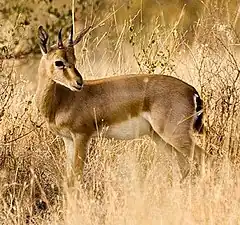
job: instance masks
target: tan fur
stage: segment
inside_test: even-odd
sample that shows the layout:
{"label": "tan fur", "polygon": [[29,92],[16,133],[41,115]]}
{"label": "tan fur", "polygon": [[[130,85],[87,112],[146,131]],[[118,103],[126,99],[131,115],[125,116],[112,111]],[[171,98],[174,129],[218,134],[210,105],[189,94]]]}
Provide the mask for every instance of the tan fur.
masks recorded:
{"label": "tan fur", "polygon": [[[193,87],[182,81],[174,77],[159,75],[126,75],[95,80],[89,80],[83,81],[78,72],[76,73],[74,52],[72,48],[65,47],[64,49],[57,49],[43,55],[40,62],[38,74],[39,76],[38,86],[36,94],[36,102],[40,111],[47,121],[50,128],[57,134],[63,137],[68,154],[69,164],[73,169],[74,175],[81,175],[83,168],[88,143],[91,137],[97,134],[96,132],[106,128],[105,136],[123,139],[130,139],[140,135],[148,134],[152,136],[155,142],[171,153],[173,146],[176,151],[183,177],[189,169],[187,160],[184,155],[190,160],[194,144],[192,138],[193,124],[196,113],[195,105],[193,96],[197,93]],[[194,159],[199,163],[201,158],[202,149],[195,145],[195,150]],[[59,70],[54,64],[57,60],[62,60],[66,65],[65,69]],[[78,91],[73,88],[78,87],[76,82],[83,82],[83,87]],[[136,130],[131,127],[136,125]]]}

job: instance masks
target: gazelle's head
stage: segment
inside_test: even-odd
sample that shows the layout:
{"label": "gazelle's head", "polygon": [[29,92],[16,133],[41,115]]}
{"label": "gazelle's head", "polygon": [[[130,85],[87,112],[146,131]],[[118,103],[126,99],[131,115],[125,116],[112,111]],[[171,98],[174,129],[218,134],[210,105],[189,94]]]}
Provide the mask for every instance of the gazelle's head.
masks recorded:
{"label": "gazelle's head", "polygon": [[62,38],[61,30],[59,31],[58,36],[58,40],[57,45],[53,46],[52,48],[48,49],[47,44],[48,38],[48,34],[41,25],[38,30],[38,34],[39,38],[41,51],[43,55],[42,60],[45,62],[39,66],[45,66],[44,71],[49,78],[55,82],[65,86],[73,91],[80,91],[83,85],[83,80],[81,75],[78,71],[75,66],[76,60],[74,52],[74,47],[83,37],[88,31],[91,27],[85,29],[77,36],[75,40],[73,40],[73,27],[69,35],[68,43],[64,45]]}

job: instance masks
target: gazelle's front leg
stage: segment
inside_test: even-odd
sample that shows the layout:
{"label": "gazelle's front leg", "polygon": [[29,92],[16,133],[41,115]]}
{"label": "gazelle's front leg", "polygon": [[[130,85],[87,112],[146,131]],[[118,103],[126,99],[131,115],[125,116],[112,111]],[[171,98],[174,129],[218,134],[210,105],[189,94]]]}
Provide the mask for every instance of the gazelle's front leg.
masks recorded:
{"label": "gazelle's front leg", "polygon": [[85,134],[74,134],[73,138],[74,144],[74,156],[72,168],[73,168],[73,173],[74,179],[81,179],[82,177],[85,160],[86,157],[88,144],[90,137]]}
{"label": "gazelle's front leg", "polygon": [[72,172],[72,168],[74,159],[75,152],[74,151],[74,143],[72,138],[68,138],[64,137],[63,138],[65,146],[66,156],[66,176],[69,178]]}
{"label": "gazelle's front leg", "polygon": [[82,134],[75,134],[74,136],[73,134],[73,139],[69,138],[63,138],[65,145],[66,152],[67,156],[67,175],[68,183],[69,187],[74,185],[74,181],[76,178],[80,178],[81,180],[85,160],[89,138],[90,137]]}

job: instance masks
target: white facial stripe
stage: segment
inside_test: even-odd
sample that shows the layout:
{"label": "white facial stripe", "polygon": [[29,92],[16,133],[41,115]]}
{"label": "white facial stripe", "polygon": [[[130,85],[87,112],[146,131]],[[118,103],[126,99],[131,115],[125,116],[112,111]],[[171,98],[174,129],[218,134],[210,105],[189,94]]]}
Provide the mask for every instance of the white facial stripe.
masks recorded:
{"label": "white facial stripe", "polygon": [[68,85],[57,80],[54,80],[55,82],[71,90],[72,91],[80,91],[78,89],[70,85]]}

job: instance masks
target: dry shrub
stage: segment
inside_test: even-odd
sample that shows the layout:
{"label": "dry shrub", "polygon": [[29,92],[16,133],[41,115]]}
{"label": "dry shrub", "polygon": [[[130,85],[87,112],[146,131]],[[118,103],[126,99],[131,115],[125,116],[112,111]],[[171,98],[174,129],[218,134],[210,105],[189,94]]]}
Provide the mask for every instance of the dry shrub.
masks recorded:
{"label": "dry shrub", "polygon": [[[64,171],[64,154],[62,150],[62,142],[50,133],[46,127],[46,125],[41,119],[33,103],[33,98],[26,89],[26,85],[23,80],[16,78],[16,73],[12,65],[4,64],[1,73],[2,83],[4,87],[2,94],[1,105],[2,112],[1,115],[1,166],[1,183],[3,184],[0,191],[1,195],[2,208],[0,217],[5,220],[13,220],[13,223],[22,221],[24,217],[34,215],[36,210],[42,207],[46,207],[42,201],[52,204],[61,198],[61,182]],[[23,215],[19,218],[16,218],[15,215]]]}
{"label": "dry shrub", "polygon": [[192,53],[196,75],[197,75],[201,93],[205,103],[205,114],[206,134],[205,147],[210,153],[222,158],[223,156],[230,157],[233,163],[239,163],[239,155],[238,151],[239,141],[239,127],[238,122],[239,114],[240,92],[239,75],[240,77],[239,54],[238,47],[239,39],[236,27],[236,22],[238,19],[238,14],[232,18],[223,16],[230,12],[228,7],[220,7],[220,3],[216,1],[209,1],[206,5],[203,17],[196,26],[195,42],[192,47]]}

